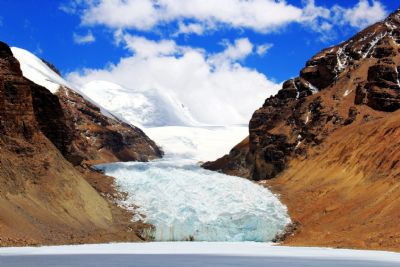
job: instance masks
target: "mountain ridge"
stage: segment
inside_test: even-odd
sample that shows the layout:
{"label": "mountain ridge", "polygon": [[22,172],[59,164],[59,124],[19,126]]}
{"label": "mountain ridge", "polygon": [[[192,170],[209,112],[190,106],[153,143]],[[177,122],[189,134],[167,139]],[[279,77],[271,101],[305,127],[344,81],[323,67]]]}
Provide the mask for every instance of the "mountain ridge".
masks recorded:
{"label": "mountain ridge", "polygon": [[[372,248],[384,248],[398,250],[398,226],[390,224],[397,215],[377,212],[377,208],[388,204],[393,212],[400,207],[400,201],[385,192],[392,184],[391,192],[395,197],[398,193],[397,179],[400,175],[399,132],[400,84],[399,80],[400,58],[400,9],[389,15],[386,19],[367,28],[341,44],[323,50],[307,61],[297,78],[286,80],[278,94],[267,99],[262,107],[255,111],[249,125],[249,136],[231,150],[229,154],[213,162],[207,162],[202,167],[259,181],[264,185],[270,186],[282,196],[282,201],[288,206],[291,217],[300,224],[296,235],[287,239],[286,244]],[[350,204],[355,201],[359,202],[358,217],[349,215],[355,206]],[[374,185],[376,190],[371,190],[367,185]],[[383,196],[387,196],[387,200],[383,200]],[[368,219],[368,214],[374,218]]]}

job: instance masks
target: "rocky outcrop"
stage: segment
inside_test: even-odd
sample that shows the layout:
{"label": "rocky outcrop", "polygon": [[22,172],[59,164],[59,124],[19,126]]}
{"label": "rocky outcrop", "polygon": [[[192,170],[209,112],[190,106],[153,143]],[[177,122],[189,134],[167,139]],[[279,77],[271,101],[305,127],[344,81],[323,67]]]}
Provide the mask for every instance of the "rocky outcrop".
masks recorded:
{"label": "rocky outcrop", "polygon": [[336,130],[349,125],[358,120],[372,120],[382,116],[381,112],[393,112],[400,108],[400,11],[396,11],[385,20],[362,31],[347,41],[336,46],[322,50],[307,62],[305,67],[300,71],[299,77],[284,82],[282,88],[278,94],[267,99],[262,107],[254,113],[249,125],[248,147],[241,146],[241,153],[235,147],[230,154],[222,159],[204,164],[205,168],[222,171],[232,174],[244,174],[248,178],[256,180],[269,179],[275,177],[287,168],[290,159],[297,156],[304,156],[311,147],[318,146]]}
{"label": "rocky outcrop", "polygon": [[[113,201],[117,197],[122,197],[115,191],[112,179],[93,171],[84,164],[74,167],[71,163],[79,164],[86,156],[79,157],[80,150],[75,148],[75,143],[82,130],[69,120],[69,115],[63,105],[58,96],[51,94],[47,89],[35,84],[22,76],[19,64],[7,44],[0,42],[0,207],[0,246],[46,244],[63,244],[85,242],[134,241],[140,240],[140,232],[150,226],[131,222],[131,214],[117,206]],[[104,130],[103,137],[110,142],[110,149],[118,153],[127,149],[127,155],[134,148],[129,145],[136,144],[136,138],[142,138],[138,143],[155,144],[140,135],[140,129],[133,135],[133,127],[127,126],[119,128],[115,125],[116,129]],[[122,137],[113,142],[113,134],[120,133]],[[120,129],[128,129],[126,134]],[[141,149],[139,144],[134,149]],[[153,151],[151,155],[158,154]],[[114,150],[114,145],[119,147]]]}

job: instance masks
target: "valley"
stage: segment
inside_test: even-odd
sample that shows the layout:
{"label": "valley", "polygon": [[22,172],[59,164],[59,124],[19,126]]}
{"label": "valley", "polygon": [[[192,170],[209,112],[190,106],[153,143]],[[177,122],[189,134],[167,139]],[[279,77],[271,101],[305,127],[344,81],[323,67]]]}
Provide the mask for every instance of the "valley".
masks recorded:
{"label": "valley", "polygon": [[[273,67],[285,73],[301,56],[292,51],[297,44],[283,45],[286,50],[279,60],[266,54],[275,45],[263,37],[280,28],[254,28],[250,35],[247,27],[214,22],[215,14],[204,24],[189,24],[184,20],[165,17],[163,23],[179,27],[178,32],[172,33],[161,25],[148,24],[140,34],[132,35],[133,28],[101,23],[103,32],[89,29],[87,39],[73,32],[74,45],[83,45],[79,69],[60,69],[40,56],[39,45],[35,53],[0,41],[0,267],[31,266],[132,266],[210,266],[398,266],[400,262],[400,27],[400,9],[385,10],[379,1],[360,0],[352,9],[337,4],[328,9],[311,1],[302,1],[302,10],[284,1],[257,1],[239,1],[243,6],[258,3],[288,8],[300,16],[295,22],[298,27],[309,27],[318,34],[327,33],[320,40],[304,41],[303,52],[312,45],[330,43],[307,59],[296,76],[287,75],[287,80],[278,82],[273,76],[269,77],[261,69],[280,75]],[[203,32],[199,27],[216,27],[227,26],[225,35],[240,29],[239,39],[219,39],[222,51],[191,46],[188,33],[212,39],[215,29]],[[116,4],[122,6],[136,1],[109,1],[104,8],[102,0],[87,2],[79,15],[97,6],[95,14]],[[106,40],[96,37],[106,32],[113,43],[101,48],[102,53],[90,51],[90,46]],[[380,12],[380,20],[367,15],[368,24],[356,20],[367,12]],[[119,55],[119,60],[99,65],[106,53]],[[156,10],[169,6],[162,1],[143,1]],[[63,11],[72,15],[84,1],[73,1],[73,6]],[[93,27],[98,21],[84,21],[83,16],[79,27]],[[334,33],[346,39],[331,46],[337,38]],[[356,16],[352,20],[344,21],[353,11]],[[91,55],[93,62],[87,63],[84,58]],[[150,29],[155,36],[143,34]]]}

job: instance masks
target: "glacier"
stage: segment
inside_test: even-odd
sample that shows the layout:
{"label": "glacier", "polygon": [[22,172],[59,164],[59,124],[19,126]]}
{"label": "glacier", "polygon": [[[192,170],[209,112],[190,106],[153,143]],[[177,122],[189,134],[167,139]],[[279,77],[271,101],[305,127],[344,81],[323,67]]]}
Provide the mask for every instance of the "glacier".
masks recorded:
{"label": "glacier", "polygon": [[188,160],[165,159],[152,162],[144,163],[137,162],[108,164],[99,166],[108,175],[115,177],[118,188],[122,191],[128,193],[128,198],[121,203],[128,207],[133,204],[140,207],[135,211],[145,215],[144,220],[155,226],[155,230],[150,236],[159,241],[179,241],[186,240],[209,241],[270,241],[290,222],[286,208],[270,191],[248,180],[202,169]]}
{"label": "glacier", "polygon": [[148,233],[150,237],[158,241],[184,241],[188,240],[205,241],[270,241],[290,223],[290,219],[287,213],[287,209],[271,191],[249,180],[206,170],[200,167],[198,162],[207,159],[214,159],[228,152],[230,147],[245,137],[247,133],[247,127],[157,127],[144,130],[157,142],[161,144],[166,152],[165,158],[149,162],[135,162],[104,164],[96,166],[110,176],[115,177],[117,186],[120,191],[128,193],[127,198],[119,204],[136,211],[135,220],[142,220],[155,226],[154,232]]}

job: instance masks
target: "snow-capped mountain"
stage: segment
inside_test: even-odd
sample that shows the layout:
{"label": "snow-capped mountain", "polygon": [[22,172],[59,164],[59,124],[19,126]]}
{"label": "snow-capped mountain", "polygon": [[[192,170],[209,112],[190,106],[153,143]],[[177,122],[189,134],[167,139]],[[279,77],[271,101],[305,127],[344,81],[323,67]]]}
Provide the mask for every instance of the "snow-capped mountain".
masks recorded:
{"label": "snow-capped mountain", "polygon": [[92,81],[81,86],[73,85],[64,79],[47,64],[42,60],[30,52],[20,48],[12,47],[12,52],[19,62],[24,76],[34,82],[46,88],[54,94],[57,93],[61,86],[69,88],[82,96],[88,101],[100,107],[103,114],[109,117],[116,117],[123,121],[128,122],[133,125],[143,126],[147,127],[171,125],[176,126],[181,125],[196,125],[198,124],[189,111],[172,93],[157,89],[143,91],[126,89],[115,83],[100,80]]}
{"label": "snow-capped mountain", "polygon": [[196,125],[198,124],[189,111],[179,100],[170,93],[157,89],[143,91],[126,89],[117,84],[105,81],[92,81],[84,85],[80,88],[82,92],[120,118],[132,124],[148,127],[163,126],[169,125],[170,126]]}
{"label": "snow-capped mountain", "polygon": [[[146,160],[159,157],[161,152],[154,142],[149,138],[139,129],[116,116],[84,94],[80,88],[72,85],[62,77],[52,65],[39,58],[30,52],[20,48],[12,47],[11,50],[15,58],[19,61],[23,76],[36,84],[44,87],[57,97],[65,120],[64,127],[60,127],[59,132],[67,130],[62,128],[70,128],[71,133],[68,141],[63,142],[59,141],[58,135],[54,133],[54,127],[46,127],[46,120],[49,121],[53,115],[50,107],[46,108],[41,105],[38,107],[37,112],[42,112],[41,117],[44,122],[40,124],[47,137],[53,141],[70,161],[74,164],[78,164],[83,161],[94,162],[126,161],[137,160]],[[68,143],[69,149],[64,143]]]}

